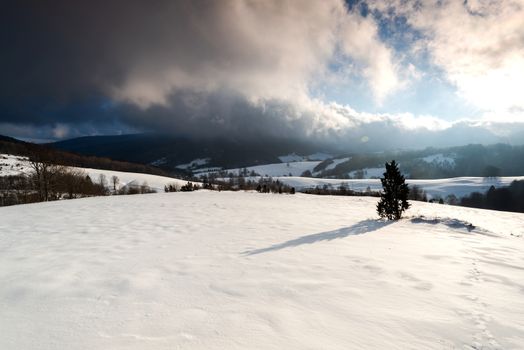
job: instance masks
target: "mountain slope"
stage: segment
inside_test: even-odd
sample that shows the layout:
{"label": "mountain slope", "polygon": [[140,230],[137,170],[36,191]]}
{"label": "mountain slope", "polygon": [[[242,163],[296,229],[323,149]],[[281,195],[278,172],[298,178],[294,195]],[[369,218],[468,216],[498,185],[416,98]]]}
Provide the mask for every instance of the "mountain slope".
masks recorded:
{"label": "mountain slope", "polygon": [[[112,159],[92,156],[88,156],[69,152],[51,147],[47,145],[37,144],[31,143],[0,135],[0,154],[6,154],[24,157],[30,157],[56,164],[78,167],[102,169],[118,171],[144,173],[165,176],[169,176],[166,172],[157,167],[148,165],[141,164],[122,161],[116,161]],[[174,174],[174,171],[169,172]]]}
{"label": "mountain slope", "polygon": [[[514,146],[503,144],[487,145],[470,145],[447,148],[428,148],[421,150],[393,150],[369,153],[356,153],[351,149],[343,149],[323,144],[317,144],[299,140],[273,139],[246,140],[224,139],[195,139],[155,134],[136,134],[132,135],[85,137],[57,142],[49,145],[56,148],[81,154],[108,157],[113,159],[157,166],[169,171],[184,169],[189,173],[194,173],[212,170],[233,169],[273,164],[278,168],[278,164],[317,159],[307,159],[308,155],[327,153],[311,170],[317,177],[330,178],[364,178],[377,176],[377,169],[383,166],[385,162],[394,159],[398,161],[404,173],[415,179],[431,179],[470,176],[484,176],[494,172],[499,176],[524,176],[524,146]],[[274,175],[289,174],[278,171]],[[292,175],[299,175],[292,171]],[[190,164],[199,164],[194,167]]]}
{"label": "mountain slope", "polygon": [[349,175],[355,177],[357,170],[367,171],[371,174],[378,168],[383,167],[385,162],[395,159],[400,165],[402,171],[410,177],[416,179],[431,179],[468,176],[516,176],[524,175],[524,146],[513,146],[504,144],[482,145],[478,144],[447,148],[428,148],[421,150],[395,151],[388,151],[376,153],[358,154],[350,154],[351,158],[329,169],[331,159],[321,163],[315,169],[319,177],[335,177],[342,178]]}
{"label": "mountain slope", "polygon": [[328,148],[298,140],[276,139],[246,140],[224,139],[195,139],[155,134],[136,134],[134,135],[108,136],[98,136],[84,137],[52,143],[51,146],[60,149],[87,155],[101,156],[124,161],[138,162],[144,164],[155,164],[166,169],[175,169],[180,165],[189,163],[197,159],[209,158],[209,167],[233,168],[259,164],[264,164],[280,162],[278,157],[295,152],[304,155],[314,153],[318,151],[328,151]]}
{"label": "mountain slope", "polygon": [[[412,217],[391,224],[375,220],[375,199],[364,198],[197,191],[190,193],[105,197],[0,208],[0,330],[0,348],[5,349],[108,349],[305,349],[519,349],[524,347],[524,302],[522,296],[524,273],[524,215],[417,203],[408,212]],[[59,213],[67,213],[67,221]]]}

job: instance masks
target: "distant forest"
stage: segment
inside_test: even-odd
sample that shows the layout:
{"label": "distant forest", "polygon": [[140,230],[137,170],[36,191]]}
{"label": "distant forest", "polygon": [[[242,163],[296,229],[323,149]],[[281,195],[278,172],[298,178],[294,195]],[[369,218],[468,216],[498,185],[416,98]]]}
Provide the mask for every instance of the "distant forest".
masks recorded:
{"label": "distant forest", "polygon": [[466,197],[461,198],[460,203],[461,206],[471,207],[496,210],[518,212],[524,212],[524,181],[514,181],[507,187],[496,188],[493,186],[484,194],[475,192]]}

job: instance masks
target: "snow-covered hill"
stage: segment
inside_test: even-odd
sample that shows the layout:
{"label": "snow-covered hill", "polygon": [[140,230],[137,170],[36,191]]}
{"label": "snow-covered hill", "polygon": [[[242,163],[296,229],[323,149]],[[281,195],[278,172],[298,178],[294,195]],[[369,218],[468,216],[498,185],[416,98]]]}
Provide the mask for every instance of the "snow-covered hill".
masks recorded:
{"label": "snow-covered hill", "polygon": [[524,215],[414,202],[407,218],[395,223],[375,220],[375,199],[368,198],[197,191],[192,193],[102,197],[0,208],[0,349],[392,349],[524,349]]}
{"label": "snow-covered hill", "polygon": [[[274,177],[279,176],[287,176],[291,174],[290,176],[299,176],[306,171],[310,171],[313,172],[313,169],[322,161],[293,161],[295,162],[281,163],[275,163],[263,165],[254,166],[243,168],[228,169],[224,171],[227,173],[240,174],[245,168],[248,173],[254,172],[262,176],[270,176]],[[211,173],[216,173],[216,170],[207,171],[205,168],[204,171],[196,173],[198,175],[207,175]]]}
{"label": "snow-covered hill", "polygon": [[20,174],[27,173],[31,171],[27,157],[18,156],[6,154],[0,154],[0,176],[15,176]]}
{"label": "snow-covered hill", "polygon": [[[108,182],[108,187],[112,176],[117,176],[119,180],[118,188],[125,186],[140,186],[145,182],[152,189],[158,192],[164,192],[164,186],[170,184],[178,186],[181,186],[187,183],[187,181],[173,178],[155,175],[138,173],[125,172],[106,170],[87,168],[74,168],[83,171],[90,176],[93,181],[97,181],[102,173]],[[28,174],[32,171],[27,157],[23,157],[4,154],[0,154],[0,176],[16,175],[21,174]]]}

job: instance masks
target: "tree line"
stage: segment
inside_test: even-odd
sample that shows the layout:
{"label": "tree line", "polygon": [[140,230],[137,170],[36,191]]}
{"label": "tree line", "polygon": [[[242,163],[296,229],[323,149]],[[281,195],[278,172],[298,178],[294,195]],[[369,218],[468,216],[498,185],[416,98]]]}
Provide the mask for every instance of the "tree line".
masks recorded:
{"label": "tree line", "polygon": [[94,181],[83,171],[72,169],[62,166],[43,163],[32,163],[33,171],[29,174],[0,177],[0,206],[12,205],[56,200],[61,199],[71,199],[83,197],[108,195],[108,191],[102,184]]}
{"label": "tree line", "polygon": [[201,176],[200,181],[202,181],[202,188],[205,189],[221,191],[256,191],[260,193],[296,194],[295,188],[284,183],[279,180],[275,180],[271,177],[262,177],[255,179],[249,175],[246,177],[241,174],[236,176],[232,176],[228,178],[220,178],[217,173]]}
{"label": "tree line", "polygon": [[129,184],[119,187],[119,177],[114,175],[108,180],[104,174],[100,174],[97,178],[93,179],[83,170],[62,165],[51,162],[41,153],[34,153],[29,159],[30,172],[26,174],[0,176],[0,206],[4,206],[40,202],[96,196],[139,194],[155,192],[146,183],[138,184]]}
{"label": "tree line", "polygon": [[460,205],[462,206],[486,209],[517,212],[524,212],[524,180],[514,180],[509,186],[497,188],[491,186],[487,192],[483,193],[475,192],[467,196],[460,199]]}

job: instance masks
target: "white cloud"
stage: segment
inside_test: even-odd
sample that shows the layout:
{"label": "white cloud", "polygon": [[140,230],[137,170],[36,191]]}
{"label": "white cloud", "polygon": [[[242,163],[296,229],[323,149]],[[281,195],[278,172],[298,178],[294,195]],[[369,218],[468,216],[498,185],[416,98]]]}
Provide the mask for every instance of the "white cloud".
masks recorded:
{"label": "white cloud", "polygon": [[342,46],[345,53],[363,65],[362,72],[372,90],[374,96],[377,103],[380,105],[387,96],[402,86],[399,76],[398,68],[394,61],[392,50],[385,45],[378,37],[378,29],[377,25],[371,16],[364,18],[357,14],[353,13],[348,15],[343,25],[342,34]]}
{"label": "white cloud", "polygon": [[[479,0],[463,2],[459,1],[420,2],[414,3],[395,0],[391,1],[377,1],[372,4],[373,7],[387,13],[406,16],[408,23],[415,29],[421,31],[425,38],[414,47],[420,51],[421,46],[428,52],[433,63],[443,69],[447,79],[457,87],[459,93],[468,103],[484,111],[501,112],[524,108],[524,100],[522,93],[524,89],[524,0]],[[524,114],[513,115],[523,121]]]}

